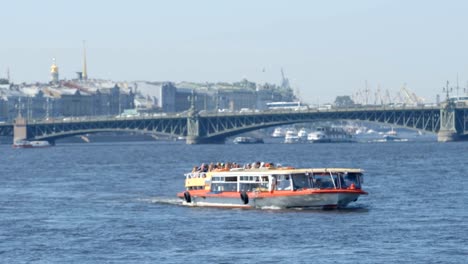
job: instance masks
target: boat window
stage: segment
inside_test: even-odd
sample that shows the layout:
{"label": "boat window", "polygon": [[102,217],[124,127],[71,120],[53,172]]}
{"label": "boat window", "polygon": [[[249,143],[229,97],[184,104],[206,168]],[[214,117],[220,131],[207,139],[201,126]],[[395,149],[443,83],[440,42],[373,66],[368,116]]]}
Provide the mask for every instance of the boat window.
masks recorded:
{"label": "boat window", "polygon": [[256,189],[261,187],[260,183],[240,183],[240,190],[238,191],[252,191]]}
{"label": "boat window", "polygon": [[225,177],[225,181],[228,182],[237,182],[237,176],[233,176],[229,177]]}
{"label": "boat window", "polygon": [[186,178],[206,178],[206,173],[202,172],[197,172],[195,173],[189,173],[185,174]]}
{"label": "boat window", "polygon": [[269,179],[268,176],[263,176],[261,177],[260,188],[268,190],[269,183]]}
{"label": "boat window", "polygon": [[212,177],[212,181],[215,182],[237,182],[238,177],[236,176],[215,176],[217,177]]}
{"label": "boat window", "polygon": [[[313,179],[313,186],[314,188],[327,189],[334,189],[335,187],[335,186],[329,173],[322,173],[318,174],[314,174]],[[335,177],[334,176],[335,180],[336,175],[334,175]]]}
{"label": "boat window", "polygon": [[239,179],[239,181],[250,182],[260,182],[260,176],[240,176]]}
{"label": "boat window", "polygon": [[240,176],[240,181],[253,181],[257,182],[260,181],[260,177],[258,176]]}
{"label": "boat window", "polygon": [[224,183],[212,183],[211,187],[211,191],[216,192],[233,191],[237,191],[237,183],[226,182]]}
{"label": "boat window", "polygon": [[290,176],[288,175],[276,175],[277,183],[277,190],[291,190],[291,185]]}
{"label": "boat window", "polygon": [[265,182],[262,177],[262,182],[260,176],[240,176],[239,179],[240,184],[239,185],[239,191],[252,191],[259,188],[268,188],[268,176],[266,176],[266,182]]}
{"label": "boat window", "polygon": [[344,173],[342,176],[342,188],[348,188],[352,185],[350,184],[354,184],[357,189],[361,188],[361,180],[362,175],[358,173]]}
{"label": "boat window", "polygon": [[310,188],[309,180],[307,175],[303,173],[301,174],[293,174],[292,177],[294,190],[305,188]]}
{"label": "boat window", "polygon": [[258,176],[240,176],[240,180],[243,181],[253,181],[257,182],[260,181],[260,177]]}

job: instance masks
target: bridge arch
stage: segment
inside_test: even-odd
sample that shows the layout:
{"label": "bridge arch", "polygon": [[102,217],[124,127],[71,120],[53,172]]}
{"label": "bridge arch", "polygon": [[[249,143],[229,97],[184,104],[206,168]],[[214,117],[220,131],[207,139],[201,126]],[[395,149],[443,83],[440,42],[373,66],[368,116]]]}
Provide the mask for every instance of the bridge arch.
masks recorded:
{"label": "bridge arch", "polygon": [[33,137],[32,139],[37,140],[43,140],[51,142],[55,142],[57,140],[69,137],[84,135],[93,134],[106,133],[110,132],[125,133],[132,133],[145,134],[160,135],[169,137],[173,137],[173,135],[171,134],[156,132],[150,132],[142,130],[136,129],[91,129],[87,130],[83,130],[73,131],[61,132],[57,133],[38,136]]}
{"label": "bridge arch", "polygon": [[247,132],[264,128],[299,123],[308,123],[328,120],[333,121],[345,120],[352,121],[359,121],[385,124],[397,127],[402,127],[410,129],[427,131],[433,133],[437,133],[440,125],[440,109],[436,108],[432,108],[423,110],[405,109],[391,110],[379,109],[371,111],[355,110],[313,111],[309,111],[278,113],[266,113],[245,115],[228,118],[216,116],[206,116],[200,118],[200,126],[205,140],[213,139],[214,142],[219,142],[226,138]]}

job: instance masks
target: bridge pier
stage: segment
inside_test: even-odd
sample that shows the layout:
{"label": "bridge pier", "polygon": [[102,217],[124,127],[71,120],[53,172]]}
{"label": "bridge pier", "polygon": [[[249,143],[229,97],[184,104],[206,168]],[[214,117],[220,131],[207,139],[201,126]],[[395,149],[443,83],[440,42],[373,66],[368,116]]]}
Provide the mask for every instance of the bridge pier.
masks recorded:
{"label": "bridge pier", "polygon": [[199,144],[200,144],[199,141],[199,137],[195,136],[187,136],[186,139],[186,144],[190,145]]}
{"label": "bridge pier", "polygon": [[447,101],[445,105],[440,109],[440,129],[437,135],[438,142],[447,142],[458,141],[459,137],[456,128],[456,114],[455,107],[454,103],[450,101],[447,94]]}
{"label": "bridge pier", "polygon": [[19,116],[14,120],[13,137],[13,142],[14,142],[27,139],[27,123],[25,119],[21,116]]}
{"label": "bridge pier", "polygon": [[457,141],[461,140],[461,139],[456,131],[450,130],[440,130],[437,135],[437,138],[438,142],[450,142]]}

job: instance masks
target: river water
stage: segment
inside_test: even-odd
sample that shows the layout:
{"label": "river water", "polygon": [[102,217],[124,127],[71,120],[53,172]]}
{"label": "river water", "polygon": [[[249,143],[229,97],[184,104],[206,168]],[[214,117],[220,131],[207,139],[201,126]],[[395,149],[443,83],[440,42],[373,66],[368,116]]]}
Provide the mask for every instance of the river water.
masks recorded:
{"label": "river water", "polygon": [[[468,142],[455,143],[413,142],[338,144],[186,145],[180,142],[132,142],[126,143],[63,144],[44,149],[13,149],[7,145],[1,145],[0,230],[0,263],[313,263],[466,263],[468,256]],[[355,167],[365,169],[364,189],[370,193],[346,209],[326,211],[318,210],[257,210],[194,208],[179,206],[175,194],[183,189],[183,174],[194,166],[211,161],[234,161],[242,163],[257,161],[265,161],[300,167]]]}

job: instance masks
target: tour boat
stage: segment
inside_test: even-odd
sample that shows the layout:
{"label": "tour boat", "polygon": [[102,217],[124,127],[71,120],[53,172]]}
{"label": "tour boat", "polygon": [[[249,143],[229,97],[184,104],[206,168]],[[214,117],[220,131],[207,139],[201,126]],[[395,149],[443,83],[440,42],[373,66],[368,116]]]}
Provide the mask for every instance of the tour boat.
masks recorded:
{"label": "tour boat", "polygon": [[13,147],[16,148],[40,148],[49,147],[52,145],[47,141],[32,141],[22,140],[18,140],[13,143]]}
{"label": "tour boat", "polygon": [[308,134],[307,140],[311,143],[335,143],[354,142],[354,141],[351,134],[345,131],[344,129],[336,127],[319,127],[315,131]]}
{"label": "tour boat", "polygon": [[329,209],[346,207],[350,203],[356,201],[360,195],[368,194],[361,189],[363,181],[363,170],[353,168],[306,168],[298,169],[290,167],[275,167],[269,164],[262,164],[248,168],[233,168],[213,169],[202,172],[195,171],[185,174],[185,191],[178,193],[178,197],[183,200],[183,204],[188,206],[242,208],[316,208]]}

